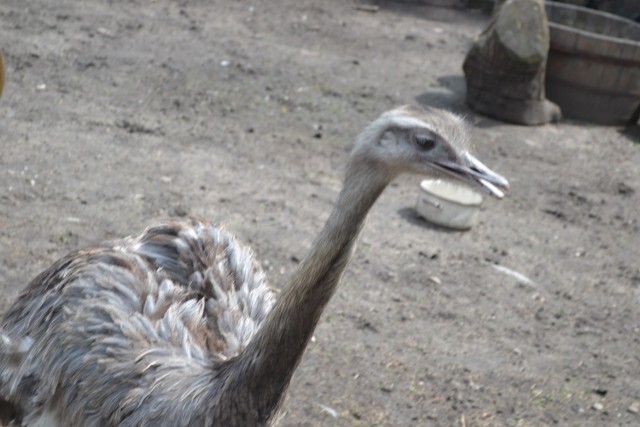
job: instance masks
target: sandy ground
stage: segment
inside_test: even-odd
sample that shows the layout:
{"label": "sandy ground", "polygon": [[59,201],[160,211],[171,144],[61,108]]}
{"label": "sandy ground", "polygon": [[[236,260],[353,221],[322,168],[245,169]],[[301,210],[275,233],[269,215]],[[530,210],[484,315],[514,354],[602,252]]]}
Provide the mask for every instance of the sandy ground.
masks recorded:
{"label": "sandy ground", "polygon": [[625,129],[568,122],[533,128],[508,125],[475,115],[464,107],[463,57],[488,17],[468,11],[384,3],[376,13],[358,10],[356,2],[335,0],[229,1],[216,0],[98,1],[3,0],[0,4],[0,45],[7,59],[7,84],[0,106],[0,278],[2,308],[37,273],[66,252],[95,242],[142,231],[146,226],[171,216],[202,215],[222,223],[254,248],[275,286],[283,286],[326,218],[340,186],[343,166],[354,137],[368,121],[395,105],[418,102],[462,111],[475,125],[474,151],[481,160],[510,179],[513,190],[503,202],[486,200],[478,226],[467,232],[449,232],[429,225],[414,215],[418,178],[405,176],[392,185],[373,209],[358,250],[342,286],[328,308],[292,384],[281,426],[542,426],[549,425],[610,426],[640,425],[640,226],[640,133],[637,126]]}

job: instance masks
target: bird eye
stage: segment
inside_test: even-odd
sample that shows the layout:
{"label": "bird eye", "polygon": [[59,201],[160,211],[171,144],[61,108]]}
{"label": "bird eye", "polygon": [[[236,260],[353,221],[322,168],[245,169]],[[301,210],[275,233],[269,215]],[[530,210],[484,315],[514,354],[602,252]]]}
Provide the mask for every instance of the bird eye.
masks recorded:
{"label": "bird eye", "polygon": [[414,136],[414,140],[418,147],[423,150],[429,150],[433,148],[435,146],[436,142],[435,138],[431,135],[425,134],[415,134]]}

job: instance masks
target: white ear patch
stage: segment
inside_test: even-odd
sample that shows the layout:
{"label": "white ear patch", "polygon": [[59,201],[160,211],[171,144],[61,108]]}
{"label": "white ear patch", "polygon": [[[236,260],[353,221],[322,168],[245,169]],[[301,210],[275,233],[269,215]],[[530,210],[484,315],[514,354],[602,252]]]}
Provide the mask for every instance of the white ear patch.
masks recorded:
{"label": "white ear patch", "polygon": [[379,144],[383,147],[391,147],[397,145],[397,138],[395,134],[391,131],[385,131],[379,140]]}

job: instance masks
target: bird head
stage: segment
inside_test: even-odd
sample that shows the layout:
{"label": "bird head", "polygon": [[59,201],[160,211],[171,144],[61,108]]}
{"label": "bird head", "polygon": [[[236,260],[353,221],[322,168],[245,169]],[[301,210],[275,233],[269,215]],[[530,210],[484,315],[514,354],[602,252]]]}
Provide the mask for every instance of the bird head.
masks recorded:
{"label": "bird head", "polygon": [[402,106],[383,114],[366,128],[357,139],[352,155],[352,160],[362,160],[373,161],[377,167],[385,168],[390,177],[406,172],[438,178],[460,181],[470,186],[481,190],[497,198],[502,198],[509,185],[505,178],[491,170],[469,153],[469,139],[468,126],[462,117],[447,111],[433,108],[424,109],[416,106]]}

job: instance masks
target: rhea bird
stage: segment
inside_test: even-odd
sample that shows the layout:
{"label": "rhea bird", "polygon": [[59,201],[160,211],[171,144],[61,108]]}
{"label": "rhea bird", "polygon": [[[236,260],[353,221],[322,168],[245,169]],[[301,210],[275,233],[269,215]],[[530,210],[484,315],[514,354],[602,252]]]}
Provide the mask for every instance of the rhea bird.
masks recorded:
{"label": "rhea bird", "polygon": [[501,199],[508,186],[507,180],[489,169],[468,152],[469,139],[467,127],[461,117],[439,109],[404,106],[386,112],[367,126],[357,139],[349,158],[343,186],[326,224],[278,297],[250,252],[230,234],[204,220],[192,219],[152,227],[136,237],[129,237],[71,253],[53,264],[27,285],[7,311],[0,326],[0,398],[15,411],[14,423],[31,426],[273,426],[290,382],[323,311],[340,282],[370,208],[387,185],[399,174],[405,172],[460,181]]}

